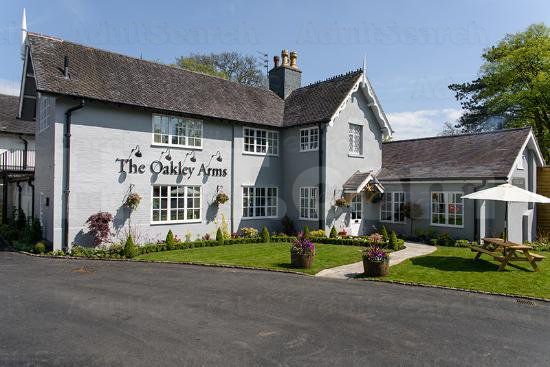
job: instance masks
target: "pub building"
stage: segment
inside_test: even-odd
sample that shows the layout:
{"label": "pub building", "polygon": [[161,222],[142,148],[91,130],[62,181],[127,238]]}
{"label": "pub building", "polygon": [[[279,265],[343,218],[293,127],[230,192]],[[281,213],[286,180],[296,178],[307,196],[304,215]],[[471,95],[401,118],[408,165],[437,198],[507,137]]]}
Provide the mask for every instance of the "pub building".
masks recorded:
{"label": "pub building", "polygon": [[[537,167],[544,163],[530,129],[506,130],[492,133],[391,141],[393,130],[363,68],[302,87],[297,52],[281,51],[269,73],[269,88],[253,87],[218,78],[22,30],[23,71],[17,118],[36,122],[33,211],[42,224],[45,238],[58,250],[91,243],[86,223],[91,214],[106,212],[113,214],[113,232],[122,235],[130,222],[141,243],[163,239],[170,228],[181,239],[190,234],[193,239],[214,233],[224,220],[232,233],[244,227],[267,228],[274,233],[282,230],[282,218],[287,215],[297,230],[335,227],[354,235],[370,234],[383,224],[403,235],[419,229],[434,229],[457,238],[472,239],[501,231],[503,211],[496,202],[479,205],[461,199],[464,194],[509,181],[534,191]],[[510,213],[510,239],[532,239],[535,234],[535,208],[515,203]],[[418,203],[424,210],[412,227],[404,209],[408,203]],[[133,212],[123,204],[130,193],[138,193],[143,199]],[[216,203],[217,194],[224,193],[230,198],[225,204]],[[492,147],[495,143],[504,145],[497,153]],[[349,205],[336,205],[342,197]]]}

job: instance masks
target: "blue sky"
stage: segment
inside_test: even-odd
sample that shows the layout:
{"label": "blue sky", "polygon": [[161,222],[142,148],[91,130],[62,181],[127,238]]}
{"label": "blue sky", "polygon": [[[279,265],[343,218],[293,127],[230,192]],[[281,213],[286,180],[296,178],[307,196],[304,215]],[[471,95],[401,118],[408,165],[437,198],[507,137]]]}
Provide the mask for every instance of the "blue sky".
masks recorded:
{"label": "blue sky", "polygon": [[5,1],[0,17],[0,53],[2,57],[0,72],[0,92],[18,93],[21,64],[19,56],[20,27],[22,8],[27,8],[28,29],[101,48],[168,63],[180,55],[228,50],[257,55],[258,51],[268,53],[271,66],[272,56],[284,48],[298,51],[298,64],[303,72],[303,85],[360,67],[366,53],[368,74],[396,133],[396,138],[420,137],[437,134],[445,121],[451,121],[461,115],[459,106],[447,88],[447,84],[474,79],[479,69],[483,49],[500,40],[505,34],[524,30],[529,24],[541,22],[550,23],[550,0],[502,1],[486,0],[436,1],[285,1],[281,0],[261,1],[228,0],[222,1],[102,1],[61,0],[33,1]]}

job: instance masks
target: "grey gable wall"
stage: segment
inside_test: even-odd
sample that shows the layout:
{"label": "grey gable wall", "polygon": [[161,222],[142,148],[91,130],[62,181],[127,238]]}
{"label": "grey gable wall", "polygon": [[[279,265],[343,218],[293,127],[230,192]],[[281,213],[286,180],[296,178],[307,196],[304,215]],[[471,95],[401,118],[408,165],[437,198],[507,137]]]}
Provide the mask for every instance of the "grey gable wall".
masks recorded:
{"label": "grey gable wall", "polygon": [[[356,171],[366,172],[371,170],[375,172],[380,170],[382,162],[382,133],[378,123],[370,108],[361,90],[353,92],[345,107],[336,118],[332,127],[327,126],[326,145],[326,186],[325,197],[326,205],[325,212],[326,218],[325,229],[329,231],[333,224],[338,230],[349,227],[350,217],[349,210],[334,207],[335,200],[342,195],[342,187],[345,181]],[[348,129],[349,123],[363,125],[363,157],[353,157],[349,155],[348,136]],[[363,210],[368,212],[370,204],[363,202]],[[364,232],[368,228],[359,228]]]}

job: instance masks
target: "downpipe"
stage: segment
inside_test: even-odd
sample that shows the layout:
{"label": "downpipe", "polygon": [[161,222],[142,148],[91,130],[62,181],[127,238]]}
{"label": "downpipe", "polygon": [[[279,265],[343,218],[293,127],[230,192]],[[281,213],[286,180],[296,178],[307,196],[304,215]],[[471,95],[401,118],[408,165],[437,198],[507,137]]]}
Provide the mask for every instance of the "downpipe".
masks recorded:
{"label": "downpipe", "polygon": [[62,248],[65,252],[69,247],[69,210],[70,188],[71,149],[71,130],[72,116],[73,112],[83,108],[86,100],[82,99],[79,104],[70,108],[65,112],[64,139],[64,182],[63,193],[64,197],[62,214],[63,212],[62,231]]}

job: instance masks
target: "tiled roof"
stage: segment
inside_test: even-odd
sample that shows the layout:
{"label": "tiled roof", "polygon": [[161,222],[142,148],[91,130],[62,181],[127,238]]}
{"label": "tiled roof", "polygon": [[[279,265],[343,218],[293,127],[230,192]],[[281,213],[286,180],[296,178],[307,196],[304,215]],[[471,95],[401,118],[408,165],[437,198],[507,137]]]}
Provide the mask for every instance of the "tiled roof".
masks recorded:
{"label": "tiled roof", "polygon": [[343,185],[344,192],[345,191],[351,191],[355,192],[362,188],[361,186],[365,181],[371,175],[371,171],[365,172],[356,171]]}
{"label": "tiled roof", "polygon": [[447,136],[388,142],[383,144],[382,157],[382,168],[377,177],[380,181],[404,180],[457,179],[506,178],[530,132],[530,128],[521,128],[474,134]]}
{"label": "tiled roof", "polygon": [[[329,120],[336,111],[362,73],[361,69],[297,89],[284,101],[268,89],[249,86],[215,77],[162,64],[139,59],[66,41],[52,37],[29,33],[28,37],[30,44],[38,91],[88,98],[148,108],[271,126],[289,126]],[[63,65],[65,55],[69,58],[69,79],[63,78]]]}
{"label": "tiled roof", "polygon": [[[275,126],[281,126],[284,103],[277,95],[268,89],[254,87],[174,67],[130,57],[50,37],[28,34],[38,90],[48,92],[156,109],[237,121],[258,123]],[[63,77],[64,56],[69,57],[69,80]]]}
{"label": "tiled roof", "polygon": [[4,132],[18,134],[35,134],[35,121],[28,121],[17,119],[19,104],[19,97],[15,96],[0,94],[0,132]]}
{"label": "tiled roof", "polygon": [[297,89],[290,94],[285,101],[284,114],[284,125],[289,126],[307,123],[320,122],[328,122],[344,100],[352,88],[363,73],[361,69],[320,82],[316,83]]}

